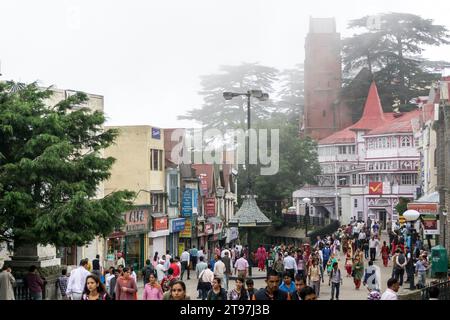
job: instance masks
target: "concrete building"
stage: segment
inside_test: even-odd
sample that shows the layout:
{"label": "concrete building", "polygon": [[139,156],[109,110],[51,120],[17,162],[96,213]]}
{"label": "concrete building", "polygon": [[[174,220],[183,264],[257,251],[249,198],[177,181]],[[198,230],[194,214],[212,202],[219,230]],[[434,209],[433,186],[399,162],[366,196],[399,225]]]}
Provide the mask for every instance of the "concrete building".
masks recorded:
{"label": "concrete building", "polygon": [[294,192],[293,196],[297,209],[297,214],[302,214],[302,199],[306,197],[311,198],[312,212],[311,217],[319,216],[326,219],[339,220],[343,223],[348,223],[352,217],[363,220],[371,219],[380,221],[384,229],[389,219],[395,220],[398,218],[395,209],[400,197],[412,200],[416,198],[419,184],[417,172],[419,167],[420,155],[414,139],[412,122],[419,117],[419,110],[403,113],[385,113],[382,108],[375,83],[371,84],[361,119],[354,124],[319,141],[318,146],[319,161],[323,172],[318,177],[318,185],[305,187]]}
{"label": "concrete building", "polygon": [[117,253],[122,252],[127,264],[138,268],[142,267],[146,259],[151,257],[157,252],[161,255],[166,249],[166,238],[169,234],[168,219],[165,200],[166,194],[165,188],[166,180],[164,158],[164,131],[159,128],[144,125],[142,126],[126,126],[106,127],[106,129],[118,129],[120,133],[114,145],[105,150],[105,157],[112,157],[116,159],[111,171],[111,176],[105,183],[105,194],[119,190],[127,189],[136,192],[137,196],[134,202],[136,206],[135,210],[125,213],[126,225],[124,230],[119,230],[108,237],[106,247],[109,265],[117,258]]}

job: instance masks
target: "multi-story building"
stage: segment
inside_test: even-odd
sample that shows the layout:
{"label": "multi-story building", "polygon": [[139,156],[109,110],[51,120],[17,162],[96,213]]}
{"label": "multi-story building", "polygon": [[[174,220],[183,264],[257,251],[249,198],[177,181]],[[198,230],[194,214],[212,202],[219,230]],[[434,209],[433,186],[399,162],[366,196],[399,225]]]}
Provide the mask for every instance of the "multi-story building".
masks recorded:
{"label": "multi-story building", "polygon": [[166,238],[169,234],[169,229],[166,205],[166,182],[164,150],[164,132],[159,128],[143,125],[141,126],[126,126],[106,127],[106,129],[119,129],[119,135],[114,144],[105,150],[105,156],[117,159],[111,170],[111,176],[105,183],[105,194],[118,190],[128,190],[136,192],[136,197],[134,201],[135,208],[128,212],[124,213],[126,224],[123,230],[119,230],[108,236],[106,245],[107,257],[107,265],[112,264],[117,257],[117,253],[123,253],[126,263],[137,268],[142,267],[146,259],[152,257],[157,251],[160,256],[166,251]]}
{"label": "multi-story building", "polygon": [[293,197],[296,202],[297,214],[302,214],[302,199],[306,197],[310,198],[312,207],[310,213],[312,217],[323,217],[335,220],[339,219],[343,223],[348,223],[352,217],[363,220],[370,218],[381,222],[384,227],[389,219],[397,220],[395,207],[401,197],[412,200],[416,198],[418,185],[418,172],[420,157],[413,134],[413,121],[420,115],[418,110],[405,113],[385,113],[382,108],[375,83],[372,83],[364,108],[363,114],[360,120],[354,124],[323,139],[318,142],[318,151],[322,172],[318,179],[318,186],[308,186],[294,192]]}

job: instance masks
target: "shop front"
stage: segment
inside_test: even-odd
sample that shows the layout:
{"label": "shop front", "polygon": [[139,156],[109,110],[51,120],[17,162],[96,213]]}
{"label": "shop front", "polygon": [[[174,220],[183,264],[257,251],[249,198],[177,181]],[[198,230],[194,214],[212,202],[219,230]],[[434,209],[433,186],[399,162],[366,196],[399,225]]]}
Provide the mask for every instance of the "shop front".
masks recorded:
{"label": "shop front", "polygon": [[144,265],[145,258],[147,255],[146,249],[147,239],[147,234],[149,230],[149,223],[150,219],[149,208],[148,206],[138,206],[131,210],[124,213],[125,225],[124,235],[125,234],[124,240],[118,233],[118,237],[114,238],[109,237],[108,246],[108,254],[111,252],[116,252],[115,257],[117,260],[117,253],[122,252],[126,266],[131,266],[135,270],[140,270]]}
{"label": "shop front", "polygon": [[167,244],[167,248],[173,256],[182,255],[178,251],[179,233],[184,230],[185,226],[186,218],[177,218],[175,219],[171,219],[169,222],[169,234]]}
{"label": "shop front", "polygon": [[106,239],[106,251],[105,260],[104,264],[105,268],[108,268],[116,265],[116,262],[119,257],[118,256],[119,253],[123,254],[125,251],[125,241],[126,235],[125,231],[118,230],[110,234]]}
{"label": "shop front", "polygon": [[152,214],[152,228],[148,235],[148,239],[149,243],[148,248],[149,259],[152,259],[157,252],[160,258],[166,251],[166,237],[170,235],[168,223],[168,217],[164,214],[158,213],[156,214]]}
{"label": "shop front", "polygon": [[192,220],[190,219],[186,219],[184,229],[179,233],[178,252],[178,256],[180,256],[183,251],[187,248],[191,248],[192,242]]}
{"label": "shop front", "polygon": [[198,246],[199,250],[202,246],[204,249],[206,253],[208,250],[208,234],[206,234],[205,227],[205,221],[198,221],[197,224],[197,232]]}

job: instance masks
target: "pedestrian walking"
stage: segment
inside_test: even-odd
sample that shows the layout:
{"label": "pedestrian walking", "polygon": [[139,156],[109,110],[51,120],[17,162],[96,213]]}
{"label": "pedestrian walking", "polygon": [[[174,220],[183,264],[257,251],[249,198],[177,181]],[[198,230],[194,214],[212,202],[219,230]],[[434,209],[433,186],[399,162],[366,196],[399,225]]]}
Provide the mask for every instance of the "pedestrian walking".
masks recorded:
{"label": "pedestrian walking", "polygon": [[366,285],[369,291],[380,291],[380,283],[381,279],[379,267],[375,265],[374,264],[372,260],[371,259],[368,263],[368,267],[366,268],[364,272],[364,276],[363,285]]}
{"label": "pedestrian walking", "polygon": [[280,278],[281,278],[283,274],[285,269],[284,270],[283,256],[281,252],[277,254],[277,257],[275,261],[274,262],[272,269],[276,271],[278,274]]}
{"label": "pedestrian walking", "polygon": [[131,276],[131,272],[129,268],[127,268],[127,267],[123,269],[123,275],[118,278],[117,281],[115,291],[116,300],[137,300],[137,292],[138,290],[136,282]]}
{"label": "pedestrian walking", "polygon": [[309,268],[308,273],[309,284],[315,291],[316,296],[319,297],[320,295],[320,283],[321,279],[320,266],[318,265],[318,261],[319,260],[315,259],[313,261],[313,265]]}
{"label": "pedestrian walking", "polygon": [[257,250],[256,257],[258,265],[258,271],[265,271],[265,262],[267,254],[265,249],[263,245],[261,244]]}
{"label": "pedestrian walking", "polygon": [[143,280],[144,288],[147,283],[148,283],[150,274],[152,274],[156,271],[155,270],[150,260],[148,259],[146,260],[146,264],[145,266],[142,270]]}
{"label": "pedestrian walking", "polygon": [[294,253],[292,250],[288,255],[284,257],[283,263],[284,267],[284,271],[288,273],[292,280],[293,282],[296,272],[297,274],[297,264],[294,257]]}
{"label": "pedestrian walking", "polygon": [[243,301],[248,300],[248,296],[247,292],[245,288],[245,283],[243,278],[238,277],[236,280],[235,284],[235,288],[231,290],[228,294],[228,300],[241,301]]}
{"label": "pedestrian walking", "polygon": [[199,292],[199,296],[202,300],[206,300],[209,291],[211,290],[214,278],[214,274],[211,270],[211,266],[209,265],[202,271],[201,271],[198,278],[198,282],[197,289]]}
{"label": "pedestrian walking", "polygon": [[5,263],[2,268],[1,272],[0,273],[0,301],[3,300],[15,300],[14,289],[16,282],[15,278],[12,274],[12,268],[6,263]]}
{"label": "pedestrian walking", "polygon": [[99,279],[101,278],[103,273],[103,269],[102,265],[100,261],[100,257],[99,254],[97,254],[95,259],[93,259],[92,264],[92,273],[96,275]]}
{"label": "pedestrian walking", "polygon": [[375,261],[376,257],[376,255],[377,249],[379,245],[379,240],[375,237],[377,236],[372,236],[369,241],[370,259],[370,260]]}
{"label": "pedestrian walking", "polygon": [[404,277],[405,269],[407,262],[407,260],[403,252],[399,249],[397,249],[397,254],[398,254],[395,260],[394,271],[394,277],[399,281],[399,285],[402,286]]}
{"label": "pedestrian walking", "polygon": [[188,249],[185,249],[181,255],[181,261],[180,259],[181,265],[181,272],[180,279],[183,280],[183,276],[186,270],[187,270],[187,278],[189,281],[190,277],[189,265],[190,261],[190,255]]}
{"label": "pedestrian walking", "polygon": [[195,245],[190,249],[189,253],[190,255],[190,267],[189,269],[194,271],[196,268],[198,261],[198,250]]}
{"label": "pedestrian walking", "polygon": [[224,280],[226,271],[226,267],[221,258],[220,255],[216,255],[215,257],[215,261],[214,270],[213,270],[215,278],[219,278],[221,281],[221,287],[224,283]]}
{"label": "pedestrian walking", "polygon": [[157,279],[154,273],[150,273],[147,282],[144,287],[143,298],[143,300],[162,300],[163,298],[163,292],[161,286],[157,283]]}
{"label": "pedestrian walking", "polygon": [[315,292],[314,288],[307,286],[301,290],[300,295],[300,299],[305,301],[310,300],[317,300],[318,297],[317,296]]}
{"label": "pedestrian walking", "polygon": [[364,266],[359,256],[356,256],[354,260],[354,261],[352,269],[352,275],[354,282],[356,291],[357,290],[359,290],[361,284],[361,280],[363,276],[364,270]]}
{"label": "pedestrian walking", "polygon": [[291,300],[301,300],[300,294],[302,289],[306,287],[306,281],[304,277],[300,277],[298,274],[295,278],[295,286],[296,290],[291,296]]}
{"label": "pedestrian walking", "polygon": [[330,273],[329,282],[329,287],[331,284],[331,299],[329,300],[334,300],[334,297],[336,297],[336,300],[339,300],[340,286],[342,285],[343,281],[340,269],[338,267],[338,262],[333,262],[332,269]]}
{"label": "pedestrian walking", "polygon": [[33,265],[29,267],[29,271],[25,277],[24,278],[24,283],[26,288],[28,288],[30,295],[30,299],[33,300],[42,300],[42,295],[44,288],[44,281],[38,273],[37,267]]}
{"label": "pedestrian walking", "polygon": [[288,300],[288,296],[284,291],[279,290],[279,286],[280,278],[278,274],[275,270],[271,270],[273,271],[268,272],[266,277],[266,281],[267,287],[261,289],[256,292],[253,298],[255,300]]}
{"label": "pedestrian walking", "polygon": [[64,300],[68,300],[66,292],[69,278],[67,275],[67,269],[62,269],[61,274],[61,276],[57,278],[56,284],[57,290],[58,288],[61,295],[61,299]]}
{"label": "pedestrian walking", "polygon": [[394,278],[390,278],[387,282],[387,287],[388,287],[381,297],[381,300],[398,300],[398,297],[397,293],[399,289],[399,284],[398,280]]}
{"label": "pedestrian walking", "polygon": [[386,243],[386,241],[383,241],[383,246],[381,248],[381,254],[383,262],[384,267],[388,267],[389,253],[389,248]]}
{"label": "pedestrian walking", "polygon": [[177,281],[177,276],[176,278],[173,274],[174,272],[172,268],[169,268],[167,272],[167,276],[164,277],[160,284],[162,284],[161,285],[163,292],[170,292],[170,289],[175,281]]}
{"label": "pedestrian walking", "polygon": [[300,249],[299,251],[298,249],[296,258],[297,266],[297,275],[303,278],[304,276],[305,278],[305,262],[303,253]]}
{"label": "pedestrian walking", "polygon": [[[248,299],[246,300],[255,300],[255,295],[256,291],[254,287],[254,281],[252,279],[248,279],[245,281],[247,294]],[[270,270],[269,272],[271,272]]]}
{"label": "pedestrian walking", "polygon": [[215,277],[213,281],[212,288],[208,293],[207,298],[207,300],[220,300],[224,301],[227,300],[227,294],[225,289],[221,287],[222,282],[222,278],[216,277]]}
{"label": "pedestrian walking", "polygon": [[175,259],[171,258],[170,260],[170,264],[169,269],[172,269],[173,273],[172,275],[177,279],[179,278],[181,271],[179,265],[177,264]]}
{"label": "pedestrian walking", "polygon": [[116,300],[115,289],[117,282],[118,277],[119,279],[120,274],[119,270],[113,268],[112,272],[113,276],[113,277],[110,278],[109,283],[109,288],[108,292],[112,300]]}
{"label": "pedestrian walking", "polygon": [[173,284],[170,290],[164,294],[163,300],[190,300],[190,297],[187,295],[186,290],[186,286],[184,282],[179,280],[178,280],[173,283]]}
{"label": "pedestrian walking", "polygon": [[345,266],[347,274],[346,276],[349,277],[353,276],[352,275],[353,260],[351,255],[348,251],[346,255]]}
{"label": "pedestrian walking", "polygon": [[97,275],[92,273],[92,274],[88,275],[86,279],[86,281],[81,300],[111,300],[111,298],[106,290],[106,289],[103,283],[101,283],[100,279]]}
{"label": "pedestrian walking", "polygon": [[283,281],[281,285],[279,286],[279,290],[286,292],[288,295],[292,296],[296,289],[295,285],[291,278],[289,274],[285,272],[283,275]]}
{"label": "pedestrian walking", "polygon": [[[158,283],[161,283],[165,275],[166,270],[165,269],[164,267],[165,261],[164,259],[160,259],[158,265],[156,266],[156,270]],[[164,256],[164,254],[162,258],[166,257]]]}
{"label": "pedestrian walking", "polygon": [[229,279],[232,273],[231,272],[231,260],[229,256],[229,252],[228,249],[225,253],[225,256],[221,258],[221,259],[225,266],[224,281],[223,286],[226,291],[228,291],[228,289]]}
{"label": "pedestrian walking", "polygon": [[419,259],[416,264],[415,272],[418,277],[418,283],[417,285],[418,289],[421,289],[425,287],[426,285],[426,274],[429,268],[425,263],[424,260],[423,256],[419,256]]}
{"label": "pedestrian walking", "polygon": [[240,257],[236,262],[234,268],[235,266],[235,274],[236,272],[238,277],[246,279],[248,272],[249,266],[248,262],[245,258],[245,257],[244,253],[241,253]]}

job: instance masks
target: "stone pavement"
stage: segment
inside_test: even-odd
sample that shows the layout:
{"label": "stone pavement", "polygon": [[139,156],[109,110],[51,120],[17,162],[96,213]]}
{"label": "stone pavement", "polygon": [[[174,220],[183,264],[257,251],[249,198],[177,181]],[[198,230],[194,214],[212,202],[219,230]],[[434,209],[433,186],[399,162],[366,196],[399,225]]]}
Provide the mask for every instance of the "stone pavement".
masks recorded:
{"label": "stone pavement", "polygon": [[[344,265],[345,261],[344,254],[340,251],[338,258],[339,267],[343,276],[343,284],[340,289],[340,300],[366,300],[369,292],[366,287],[361,284],[360,289],[356,290],[353,282],[353,278],[349,277],[346,277],[346,273]],[[374,264],[380,266],[381,276],[381,294],[386,290],[386,284],[392,273],[392,261],[389,261],[388,267],[384,267],[380,255],[376,259]],[[191,277],[189,281],[184,278],[187,288],[188,294],[193,300],[197,298],[198,294],[196,290],[197,282],[196,274],[191,272]],[[331,297],[331,288],[328,284],[328,277],[325,272],[324,283],[321,283],[321,287],[319,300],[329,300]],[[254,279],[255,288],[265,288],[265,279]],[[409,283],[404,282],[403,286],[399,289],[399,294],[410,292],[409,287]],[[139,291],[138,294],[139,299],[142,299],[143,289],[143,284],[141,279],[138,284]],[[264,276],[266,272],[260,272],[257,268],[253,268],[252,271],[254,276]],[[230,289],[234,289],[234,279],[229,282]],[[382,234],[381,243],[382,245],[383,240],[388,240],[386,234]],[[368,267],[368,260],[364,260],[365,267]],[[406,280],[406,274],[405,272],[404,280]],[[427,283],[431,280],[427,278]],[[415,280],[417,284],[417,276]]]}

